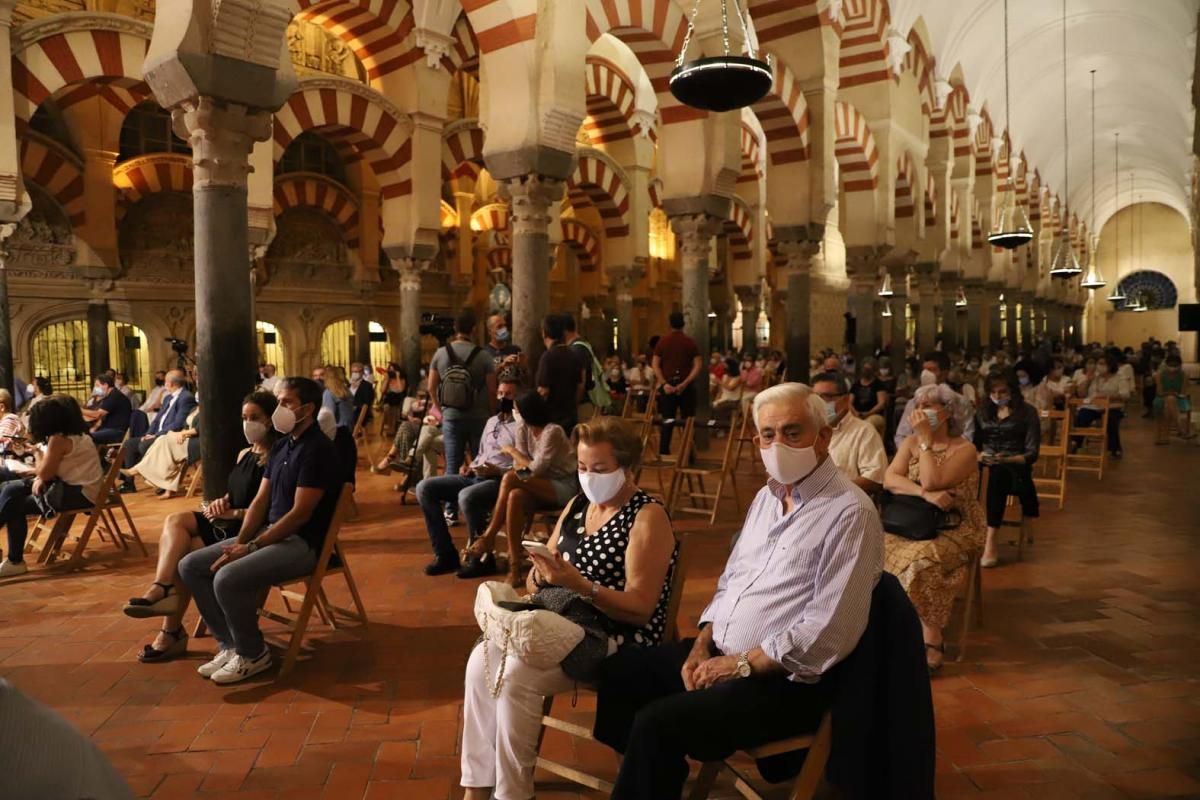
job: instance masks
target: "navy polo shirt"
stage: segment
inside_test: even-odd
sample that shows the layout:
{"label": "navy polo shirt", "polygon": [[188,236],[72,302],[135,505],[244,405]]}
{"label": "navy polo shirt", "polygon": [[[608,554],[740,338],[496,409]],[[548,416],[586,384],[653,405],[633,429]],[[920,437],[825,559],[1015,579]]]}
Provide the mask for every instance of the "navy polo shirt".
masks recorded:
{"label": "navy polo shirt", "polygon": [[270,483],[270,503],[267,516],[267,524],[274,524],[293,508],[297,487],[324,489],[324,494],[311,517],[297,533],[315,550],[319,550],[322,546],[339,498],[342,483],[338,467],[338,457],[333,444],[320,430],[315,423],[297,438],[289,434],[275,444],[269,457],[265,477]]}

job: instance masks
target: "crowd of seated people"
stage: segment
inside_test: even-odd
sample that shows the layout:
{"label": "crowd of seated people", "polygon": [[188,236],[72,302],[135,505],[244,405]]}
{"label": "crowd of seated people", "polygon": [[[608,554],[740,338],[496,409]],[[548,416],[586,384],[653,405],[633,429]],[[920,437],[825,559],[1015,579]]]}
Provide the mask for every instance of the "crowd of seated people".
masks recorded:
{"label": "crowd of seated people", "polygon": [[[165,390],[160,408],[145,434],[128,442],[125,450],[121,492],[136,492],[134,476],[140,474],[162,494],[173,495],[178,488],[178,481],[188,460],[188,441],[198,434],[198,403],[195,395],[188,385],[187,375],[182,370],[172,370],[166,374]],[[142,460],[154,451],[151,461],[139,470]]]}

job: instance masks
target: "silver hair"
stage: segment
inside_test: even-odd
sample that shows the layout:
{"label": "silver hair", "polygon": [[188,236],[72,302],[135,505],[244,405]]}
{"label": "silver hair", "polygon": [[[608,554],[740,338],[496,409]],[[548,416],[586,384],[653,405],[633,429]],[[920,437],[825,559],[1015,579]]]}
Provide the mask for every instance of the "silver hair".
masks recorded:
{"label": "silver hair", "polygon": [[973,413],[970,403],[947,384],[934,384],[920,387],[915,392],[913,398],[914,408],[918,407],[922,402],[931,401],[939,403],[947,410],[950,415],[948,422],[948,434],[952,437],[957,437],[963,434],[967,421]]}
{"label": "silver hair", "polygon": [[752,410],[755,424],[757,429],[761,409],[768,404],[805,405],[810,421],[817,431],[829,425],[826,418],[824,401],[806,384],[794,382],[785,382],[759,392],[754,398]]}

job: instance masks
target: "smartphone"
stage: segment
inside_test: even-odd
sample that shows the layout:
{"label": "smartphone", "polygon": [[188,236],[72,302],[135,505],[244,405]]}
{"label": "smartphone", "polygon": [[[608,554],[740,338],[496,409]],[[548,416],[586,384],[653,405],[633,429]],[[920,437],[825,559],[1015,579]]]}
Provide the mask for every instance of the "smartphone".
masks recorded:
{"label": "smartphone", "polygon": [[528,468],[517,469],[516,472],[517,477],[523,481],[528,480],[532,475],[532,471]]}
{"label": "smartphone", "polygon": [[529,552],[548,559],[554,559],[554,554],[544,543],[528,540],[524,540],[521,545]]}

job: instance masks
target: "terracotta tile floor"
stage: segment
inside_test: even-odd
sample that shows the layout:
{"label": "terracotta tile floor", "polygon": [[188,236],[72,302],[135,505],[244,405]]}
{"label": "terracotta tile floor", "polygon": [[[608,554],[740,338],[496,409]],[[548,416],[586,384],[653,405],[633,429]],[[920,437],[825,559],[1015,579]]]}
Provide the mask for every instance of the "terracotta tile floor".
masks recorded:
{"label": "terracotta tile floor", "polygon": [[[430,554],[418,509],[398,507],[388,479],[363,474],[359,503],[362,517],[347,533],[347,550],[372,618],[369,630],[318,631],[313,654],[284,682],[263,681],[221,689],[193,673],[211,647],[211,638],[193,642],[190,659],[162,665],[139,665],[133,657],[154,627],[119,614],[121,601],[141,591],[150,576],[150,561],[117,555],[109,544],[94,547],[95,564],[77,575],[45,572],[1,585],[0,674],[60,711],[104,749],[140,796],[270,798],[455,798],[462,672],[468,648],[478,633],[471,617],[473,585],[419,573]],[[1066,511],[1047,510],[1024,562],[984,573],[985,629],[972,635],[966,664],[950,664],[934,683],[937,712],[939,798],[1024,798],[1200,797],[1200,547],[1200,495],[1195,488],[1200,449],[1180,443],[1154,448],[1148,423],[1136,418],[1127,425],[1126,457],[1100,483],[1090,476],[1072,477]],[[727,540],[715,537],[701,544],[686,590],[684,614],[691,625],[715,584]],[[577,746],[551,734],[545,747],[551,756],[611,772],[616,761],[601,747]],[[139,528],[151,543],[166,510],[195,507],[195,501],[160,502],[142,493],[132,501]],[[548,780],[539,784],[539,798],[596,797]]]}

